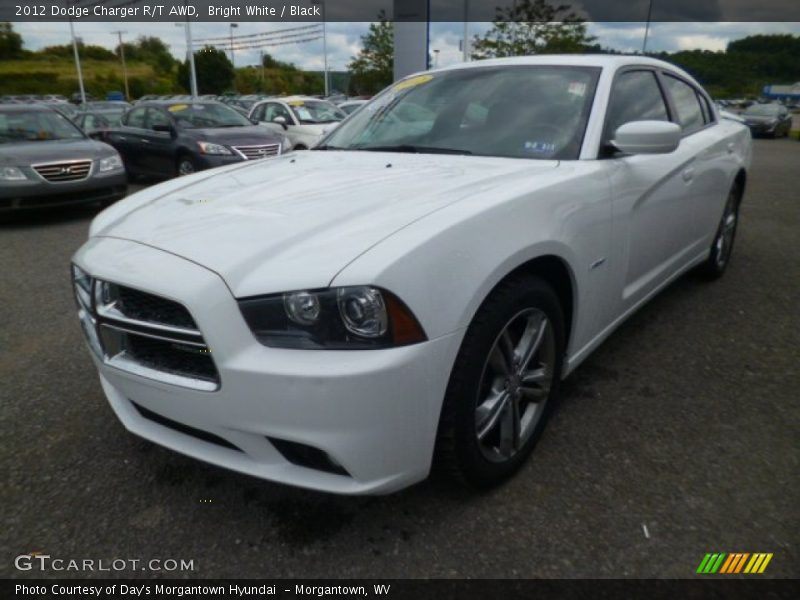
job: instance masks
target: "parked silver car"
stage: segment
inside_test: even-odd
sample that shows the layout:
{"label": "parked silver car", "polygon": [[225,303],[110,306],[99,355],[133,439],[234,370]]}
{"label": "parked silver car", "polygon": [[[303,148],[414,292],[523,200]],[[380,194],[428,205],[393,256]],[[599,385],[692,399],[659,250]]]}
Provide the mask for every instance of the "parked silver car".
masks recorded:
{"label": "parked silver car", "polygon": [[0,212],[95,202],[108,204],[124,196],[127,188],[127,180],[121,157],[111,146],[91,139],[61,113],[45,106],[29,105],[1,105],[0,110]]}

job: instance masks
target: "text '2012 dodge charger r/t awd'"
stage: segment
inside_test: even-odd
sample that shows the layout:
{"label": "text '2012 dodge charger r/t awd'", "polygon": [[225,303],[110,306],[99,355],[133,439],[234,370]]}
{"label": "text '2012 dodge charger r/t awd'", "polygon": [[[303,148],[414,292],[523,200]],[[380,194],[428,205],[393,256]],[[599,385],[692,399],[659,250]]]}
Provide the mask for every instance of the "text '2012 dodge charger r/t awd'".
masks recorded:
{"label": "text '2012 dodge charger r/t awd'", "polygon": [[751,153],[751,135],[744,124],[719,117],[707,95],[689,75],[667,63],[641,57],[550,56],[481,61],[407,77],[380,94],[324,139],[317,149],[191,175],[135,194],[95,217],[88,240],[72,259],[79,315],[103,388],[116,414],[131,432],[192,457],[269,480],[338,493],[386,493],[424,479],[436,460],[474,486],[490,486],[507,478],[523,463],[541,435],[561,382],[624,319],[680,274],[696,266],[712,277],[721,275],[730,259]]}

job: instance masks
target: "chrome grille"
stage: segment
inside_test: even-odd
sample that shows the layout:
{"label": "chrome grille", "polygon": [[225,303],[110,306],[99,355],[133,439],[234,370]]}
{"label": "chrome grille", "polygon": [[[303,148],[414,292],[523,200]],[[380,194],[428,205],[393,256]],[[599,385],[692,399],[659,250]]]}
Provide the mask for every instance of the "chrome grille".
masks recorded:
{"label": "chrome grille", "polygon": [[269,145],[234,146],[233,149],[246,159],[249,160],[264,158],[272,156],[276,156],[280,154],[281,148],[281,144],[272,144]]}
{"label": "chrome grille", "polygon": [[181,303],[132,288],[93,278],[73,265],[73,280],[81,323],[90,347],[104,363],[124,371],[166,383],[207,391],[214,391],[220,387],[220,379],[210,350],[190,313]]}
{"label": "chrome grille", "polygon": [[77,160],[73,161],[68,161],[33,165],[33,169],[46,180],[55,183],[62,182],[77,181],[85,179],[89,176],[92,164],[92,160]]}

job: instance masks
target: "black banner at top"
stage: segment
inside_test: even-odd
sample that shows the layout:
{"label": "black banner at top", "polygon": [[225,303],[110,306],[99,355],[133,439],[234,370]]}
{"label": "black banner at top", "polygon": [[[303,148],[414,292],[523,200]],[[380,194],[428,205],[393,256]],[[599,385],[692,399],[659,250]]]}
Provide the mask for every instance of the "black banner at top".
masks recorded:
{"label": "black banner at top", "polygon": [[520,20],[518,9],[521,5],[543,3],[554,9],[565,5],[569,8],[554,13],[559,21],[571,13],[586,20],[596,22],[676,22],[800,22],[800,0],[497,0],[0,0],[0,21],[97,21],[174,22],[188,19],[200,22],[303,22],[373,22],[383,16],[391,21],[486,22],[496,20]]}

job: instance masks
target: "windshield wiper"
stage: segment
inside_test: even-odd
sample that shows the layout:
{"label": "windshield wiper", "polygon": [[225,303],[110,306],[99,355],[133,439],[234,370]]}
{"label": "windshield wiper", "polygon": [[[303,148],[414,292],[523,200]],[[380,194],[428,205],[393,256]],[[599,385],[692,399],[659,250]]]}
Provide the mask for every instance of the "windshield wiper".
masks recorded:
{"label": "windshield wiper", "polygon": [[347,148],[340,147],[327,144],[317,146],[311,149],[314,150],[347,150]]}
{"label": "windshield wiper", "polygon": [[353,150],[358,150],[382,152],[420,153],[427,154],[444,154],[467,155],[473,155],[471,151],[461,149],[421,146],[405,144],[397,145],[371,146],[354,147]]}

